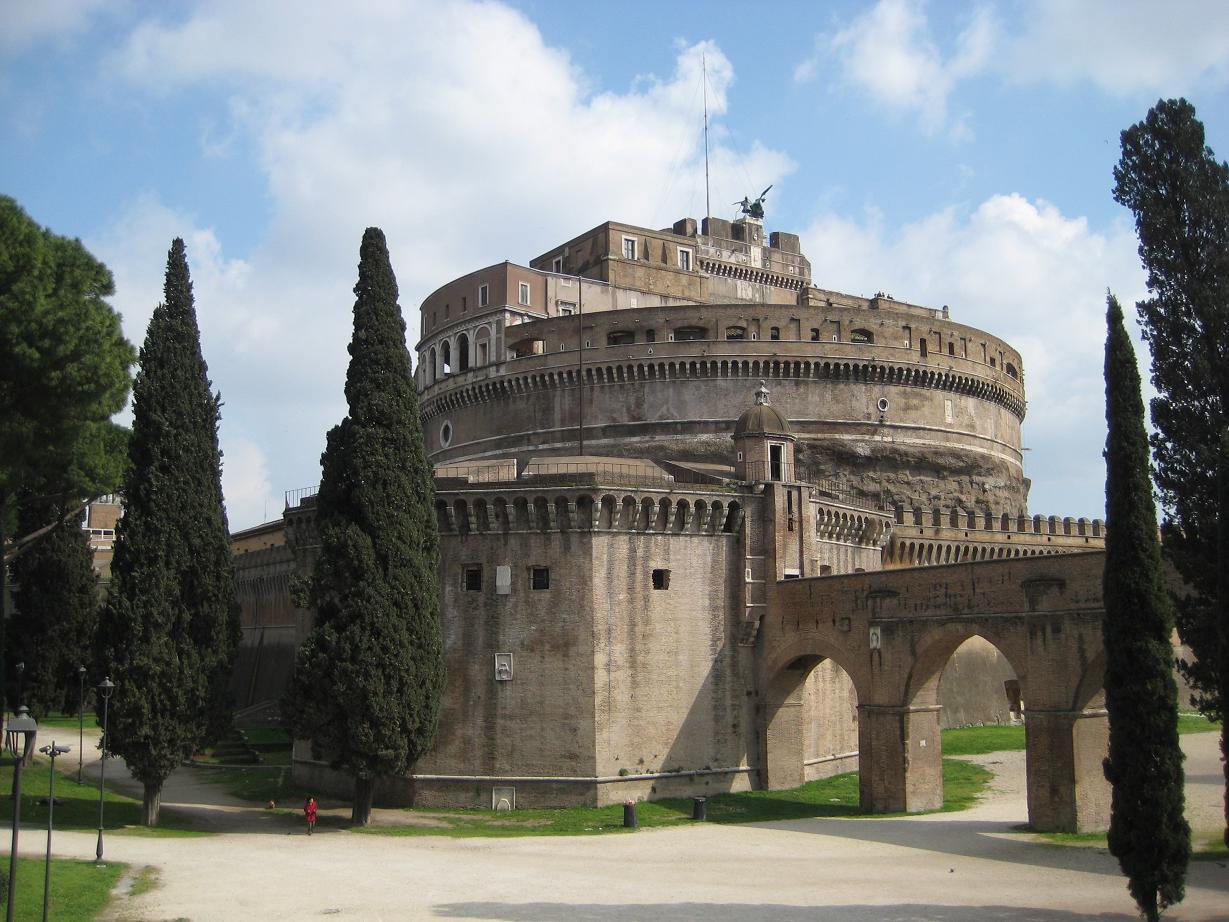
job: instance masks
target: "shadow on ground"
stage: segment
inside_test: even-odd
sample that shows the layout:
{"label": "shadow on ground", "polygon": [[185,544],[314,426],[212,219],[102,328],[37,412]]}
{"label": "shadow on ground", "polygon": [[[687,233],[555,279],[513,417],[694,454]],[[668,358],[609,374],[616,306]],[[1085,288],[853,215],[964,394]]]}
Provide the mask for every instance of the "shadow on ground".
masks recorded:
{"label": "shadow on ground", "polygon": [[509,922],[603,922],[670,919],[676,922],[747,922],[751,920],[772,920],[776,922],[1078,922],[1082,920],[1103,920],[1107,922],[1136,922],[1138,916],[1113,913],[1090,915],[1084,913],[999,906],[953,906],[910,904],[884,905],[848,905],[813,907],[773,904],[672,903],[610,904],[470,902],[442,904],[433,907],[434,914],[440,918],[498,920]]}

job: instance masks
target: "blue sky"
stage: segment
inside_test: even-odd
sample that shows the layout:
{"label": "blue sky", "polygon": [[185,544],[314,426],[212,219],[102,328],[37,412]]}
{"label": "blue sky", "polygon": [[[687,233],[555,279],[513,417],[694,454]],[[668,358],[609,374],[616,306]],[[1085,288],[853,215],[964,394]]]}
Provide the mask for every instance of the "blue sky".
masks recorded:
{"label": "blue sky", "polygon": [[0,188],[57,233],[79,237],[114,270],[127,336],[138,344],[160,293],[166,252],[174,235],[187,240],[206,358],[223,400],[224,485],[232,527],[245,527],[280,513],[283,491],[316,482],[324,434],[346,412],[342,393],[358,246],[365,226],[380,225],[388,236],[412,345],[420,299],[455,275],[504,259],[522,262],[606,219],[657,227],[704,212],[700,59],[708,68],[714,215],[733,216],[732,203],[769,185],[767,225],[800,234],[821,286],[951,308],[953,317],[1005,337],[1023,353],[1030,408],[1025,424],[1031,513],[1093,516],[1103,513],[1101,348],[1106,287],[1128,304],[1144,295],[1131,219],[1110,197],[1119,134],[1160,97],[1184,95],[1194,103],[1219,156],[1229,156],[1229,5],[1222,2],[1014,2],[674,3],[449,2],[139,3],[120,0],[47,0],[0,5]]}

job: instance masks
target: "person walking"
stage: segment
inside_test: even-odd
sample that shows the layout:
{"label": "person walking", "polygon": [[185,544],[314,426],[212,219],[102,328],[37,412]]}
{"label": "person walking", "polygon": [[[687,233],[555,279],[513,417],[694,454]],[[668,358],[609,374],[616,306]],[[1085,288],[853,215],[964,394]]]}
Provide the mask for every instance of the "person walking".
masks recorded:
{"label": "person walking", "polygon": [[304,812],[307,825],[307,831],[308,835],[312,835],[316,823],[318,806],[315,798],[309,796],[304,806]]}

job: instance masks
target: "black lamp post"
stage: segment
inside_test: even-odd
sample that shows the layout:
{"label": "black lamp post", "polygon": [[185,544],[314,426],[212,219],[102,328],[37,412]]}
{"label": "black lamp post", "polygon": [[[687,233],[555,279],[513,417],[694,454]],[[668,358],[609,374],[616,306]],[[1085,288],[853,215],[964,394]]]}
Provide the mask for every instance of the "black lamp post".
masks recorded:
{"label": "black lamp post", "polygon": [[[33,750],[38,727],[36,722],[28,713],[28,709],[23,705],[18,708],[17,715],[9,721],[6,737],[6,747],[15,758],[14,773],[12,832],[6,922],[13,922],[14,916],[15,881],[16,876],[21,799],[21,776],[23,764]],[[18,736],[23,737],[19,754],[18,749]]]}
{"label": "black lamp post", "polygon": [[24,661],[17,663],[14,668],[17,675],[17,693],[16,702],[20,705],[24,696],[24,674],[25,666]]}
{"label": "black lamp post", "polygon": [[58,755],[65,754],[70,750],[68,746],[57,746],[53,740],[50,746],[41,747],[39,751],[50,757],[51,765],[50,772],[48,804],[48,824],[45,866],[45,876],[42,918],[44,922],[48,921],[53,818],[55,799],[54,795],[55,761]]}
{"label": "black lamp post", "polygon": [[100,764],[100,783],[98,836],[96,850],[96,861],[101,861],[103,857],[103,827],[105,780],[105,765],[108,741],[107,734],[108,703],[115,686],[107,677],[98,687],[98,691],[103,701],[103,729]]}
{"label": "black lamp post", "polygon": [[84,680],[86,673],[86,668],[82,665],[78,668],[79,686],[79,762],[77,778],[77,783],[81,785],[83,774],[83,719],[84,697]]}

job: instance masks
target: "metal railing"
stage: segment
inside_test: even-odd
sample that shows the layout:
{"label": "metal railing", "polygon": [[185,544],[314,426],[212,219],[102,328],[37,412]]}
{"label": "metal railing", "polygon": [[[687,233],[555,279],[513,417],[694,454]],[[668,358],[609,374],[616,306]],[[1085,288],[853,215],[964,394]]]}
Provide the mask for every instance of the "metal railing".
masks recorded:
{"label": "metal railing", "polygon": [[319,489],[317,485],[285,491],[285,509],[290,510],[305,505],[314,505],[314,499]]}
{"label": "metal railing", "polygon": [[870,511],[882,511],[886,508],[881,497],[877,500],[854,495],[848,485],[835,480],[809,477],[804,467],[792,464],[756,461],[745,463],[746,477],[747,481],[778,481],[803,483],[814,488],[820,497],[846,505]]}

